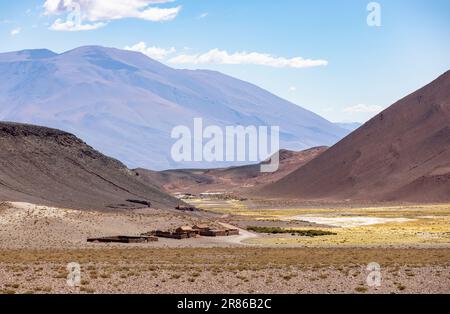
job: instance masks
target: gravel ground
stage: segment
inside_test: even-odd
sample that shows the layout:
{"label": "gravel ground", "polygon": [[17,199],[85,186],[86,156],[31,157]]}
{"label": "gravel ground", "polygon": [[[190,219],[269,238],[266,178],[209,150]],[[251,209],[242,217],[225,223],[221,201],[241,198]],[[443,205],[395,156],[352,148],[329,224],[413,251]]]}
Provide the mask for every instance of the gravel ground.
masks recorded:
{"label": "gravel ground", "polygon": [[[444,248],[336,248],[276,248],[246,245],[241,242],[263,236],[241,230],[241,236],[179,240],[162,239],[158,242],[145,244],[90,244],[85,241],[89,237],[120,235],[135,235],[155,229],[165,229],[208,221],[212,223],[212,216],[203,217],[150,209],[123,213],[78,211],[37,206],[24,203],[3,203],[0,209],[0,293],[327,293],[450,293],[450,248]],[[381,287],[370,287],[366,282],[369,272],[366,265],[374,261],[381,265]],[[81,284],[75,288],[67,285],[68,271],[66,266],[72,262],[80,264]]]}
{"label": "gravel ground", "polygon": [[154,230],[170,230],[182,226],[202,223],[217,224],[215,220],[208,216],[204,218],[180,213],[154,209],[145,209],[123,212],[111,212],[81,211],[40,206],[24,203],[2,203],[0,210],[0,249],[48,249],[109,248],[114,247],[118,248],[137,247],[145,248],[158,247],[204,247],[239,246],[241,241],[250,238],[247,233],[243,231],[247,236],[237,236],[214,238],[199,237],[199,238],[183,240],[161,239],[157,242],[153,242],[146,244],[97,244],[87,243],[88,238],[123,235],[134,236]]}
{"label": "gravel ground", "polygon": [[12,264],[0,262],[0,293],[163,293],[218,293],[222,294],[231,293],[335,293],[450,293],[450,266],[389,266],[381,269],[381,285],[373,288],[366,283],[369,272],[366,265],[349,265],[320,267],[316,266],[297,267],[284,265],[276,268],[269,266],[251,270],[244,266],[231,269],[216,267],[212,268],[199,264],[182,265],[176,264],[169,265],[140,263],[135,261],[112,263],[92,263],[82,264],[80,287],[71,287],[67,285],[67,272],[65,263],[45,262]]}

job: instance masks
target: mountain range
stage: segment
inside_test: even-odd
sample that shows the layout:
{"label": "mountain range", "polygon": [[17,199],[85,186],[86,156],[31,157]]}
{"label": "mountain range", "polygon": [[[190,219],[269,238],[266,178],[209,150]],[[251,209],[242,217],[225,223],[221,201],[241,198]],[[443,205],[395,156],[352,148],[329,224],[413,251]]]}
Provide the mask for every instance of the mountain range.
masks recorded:
{"label": "mountain range", "polygon": [[276,182],[265,186],[256,193],[259,197],[288,198],[296,199],[394,201],[429,202],[450,202],[450,70],[426,86],[400,100],[381,113],[377,115],[354,132],[310,162]]}
{"label": "mountain range", "polygon": [[143,184],[136,173],[117,160],[106,156],[92,148],[75,136],[63,131],[37,126],[13,123],[0,122],[0,200],[21,202],[74,209],[117,210],[143,208],[148,207],[168,209],[173,209],[181,202],[164,192],[157,186],[148,181]]}
{"label": "mountain range", "polygon": [[153,171],[145,169],[138,169],[132,170],[139,174],[140,179],[149,184],[155,184],[167,192],[190,193],[215,192],[227,193],[234,192],[241,194],[246,191],[265,184],[272,183],[284,177],[315,158],[326,151],[327,147],[317,147],[298,152],[283,150],[279,150],[279,167],[277,171],[265,173],[261,171],[261,165],[268,162],[266,161],[256,164],[225,168],[211,169],[184,169],[160,171]]}
{"label": "mountain range", "polygon": [[98,150],[123,162],[130,167],[139,167],[157,170],[174,168],[211,167],[229,166],[222,163],[179,163],[172,160],[170,155],[171,147],[175,140],[170,137],[173,128],[180,125],[192,127],[194,118],[201,117],[205,124],[223,127],[230,125],[280,126],[280,147],[296,151],[318,146],[332,146],[351,131],[330,122],[315,114],[251,84],[217,72],[202,70],[190,70],[174,69],[149,58],[141,53],[97,46],[85,46],[64,53],[58,54],[48,50],[28,50],[0,54],[0,120],[34,124],[60,129],[74,134]]}
{"label": "mountain range", "polygon": [[[19,123],[0,122],[0,186],[0,198],[81,208],[119,208],[131,206],[127,200],[143,200],[159,207],[173,208],[178,202],[165,191],[215,190],[244,192],[250,196],[287,199],[350,201],[354,200],[432,202],[450,201],[450,71],[393,105],[364,124],[334,124],[317,115],[250,84],[217,72],[172,69],[139,53],[95,46],[86,46],[61,54],[45,50],[30,50],[0,54],[0,119],[55,127],[49,128]],[[205,123],[224,127],[228,125],[278,125],[281,130],[281,146],[293,150],[281,150],[281,170],[273,174],[260,174],[260,164],[229,167],[215,163],[184,164],[171,161],[171,130],[178,125],[191,126],[195,117],[202,117]],[[176,168],[169,171],[153,171],[166,168]],[[301,151],[312,146],[319,147]],[[186,166],[192,170],[182,170]]]}

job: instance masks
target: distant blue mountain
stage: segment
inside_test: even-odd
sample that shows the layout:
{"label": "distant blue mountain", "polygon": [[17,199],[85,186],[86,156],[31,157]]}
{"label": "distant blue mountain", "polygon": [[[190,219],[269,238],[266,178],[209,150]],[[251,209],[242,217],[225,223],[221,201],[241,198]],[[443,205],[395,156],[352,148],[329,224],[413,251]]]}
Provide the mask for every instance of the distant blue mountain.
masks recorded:
{"label": "distant blue mountain", "polygon": [[362,126],[362,123],[356,122],[351,122],[347,123],[343,122],[344,123],[335,123],[335,125],[337,125],[339,127],[352,132],[356,130],[357,129]]}
{"label": "distant blue mountain", "polygon": [[[96,46],[86,46],[60,54],[45,50],[29,50],[0,54],[0,120],[37,124],[61,129],[75,134],[97,149],[124,162],[131,167],[142,167],[154,169],[179,168],[189,167],[194,165],[174,163],[170,157],[170,149],[174,141],[170,137],[172,127],[179,125],[192,125],[194,117],[202,117],[206,123],[222,126],[231,125],[279,125],[281,132],[281,148],[299,150],[315,146],[332,145],[345,136],[349,132],[311,112],[278,97],[254,85],[217,72],[201,70],[194,71],[173,69],[151,59],[140,53]],[[224,166],[219,163],[213,164],[196,164],[195,166]]]}

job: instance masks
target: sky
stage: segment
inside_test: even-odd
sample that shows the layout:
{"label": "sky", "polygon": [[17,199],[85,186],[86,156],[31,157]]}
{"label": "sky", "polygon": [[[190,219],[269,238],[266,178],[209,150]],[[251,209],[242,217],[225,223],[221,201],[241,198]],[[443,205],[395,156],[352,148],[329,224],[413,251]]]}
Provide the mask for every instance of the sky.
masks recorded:
{"label": "sky", "polygon": [[255,84],[277,95],[323,116],[333,122],[364,122],[396,101],[430,82],[450,68],[450,0],[381,0],[374,2],[363,0],[282,0],[278,1],[262,0],[21,0],[23,1],[0,1],[0,52],[14,51],[26,49],[46,48],[59,53],[84,45],[96,45],[141,51],[151,57],[172,67],[179,68],[216,70]]}

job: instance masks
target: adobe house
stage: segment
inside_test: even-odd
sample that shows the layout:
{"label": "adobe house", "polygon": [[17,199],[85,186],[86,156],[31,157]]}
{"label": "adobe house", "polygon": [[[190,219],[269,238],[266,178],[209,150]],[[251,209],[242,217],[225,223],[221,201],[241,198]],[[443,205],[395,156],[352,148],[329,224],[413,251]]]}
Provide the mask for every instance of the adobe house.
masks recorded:
{"label": "adobe house", "polygon": [[193,228],[189,226],[183,226],[178,228],[177,227],[176,232],[194,232]]}
{"label": "adobe house", "polygon": [[187,211],[194,212],[192,211],[197,211],[199,210],[195,207],[191,206],[183,206],[179,205],[174,209],[181,211]]}
{"label": "adobe house", "polygon": [[204,230],[200,231],[200,235],[202,236],[213,237],[222,236],[226,236],[228,235],[226,230],[221,230],[215,229],[217,230],[210,229],[208,230]]}
{"label": "adobe house", "polygon": [[157,237],[168,238],[182,240],[180,239],[185,239],[189,238],[189,234],[184,232],[182,233],[175,232],[163,231],[158,230],[153,232],[153,235]]}
{"label": "adobe house", "polygon": [[167,231],[162,231],[158,230],[146,234],[151,234],[157,237],[169,238],[174,239],[179,239],[179,240],[183,239],[192,238],[196,237],[199,233],[198,230],[194,230],[192,227],[188,226],[183,226],[176,229],[175,232]]}
{"label": "adobe house", "polygon": [[176,229],[176,233],[184,233],[188,234],[189,237],[196,237],[199,233],[199,231],[198,230],[194,230],[192,227],[188,226],[183,226]]}
{"label": "adobe house", "polygon": [[153,236],[113,236],[111,237],[91,238],[87,239],[87,242],[96,243],[140,243],[155,242],[159,239]]}
{"label": "adobe house", "polygon": [[199,225],[194,225],[193,228],[194,230],[205,231],[210,230],[211,228],[211,227],[205,224],[197,224]]}
{"label": "adobe house", "polygon": [[206,224],[199,224],[192,227],[188,226],[182,226],[176,229],[175,232],[167,231],[162,231],[158,230],[142,234],[144,236],[153,236],[165,238],[177,239],[181,240],[183,239],[194,238],[198,236],[215,237],[224,236],[239,235],[239,229],[214,229],[210,226]]}
{"label": "adobe house", "polygon": [[228,236],[230,236],[239,235],[240,233],[238,229],[227,229],[226,231]]}
{"label": "adobe house", "polygon": [[203,236],[213,237],[220,236],[226,236],[239,235],[239,230],[237,229],[225,229],[227,230],[219,229],[214,229],[211,227],[205,224],[198,224],[200,225],[196,225],[192,228],[195,230],[198,230],[200,235]]}

